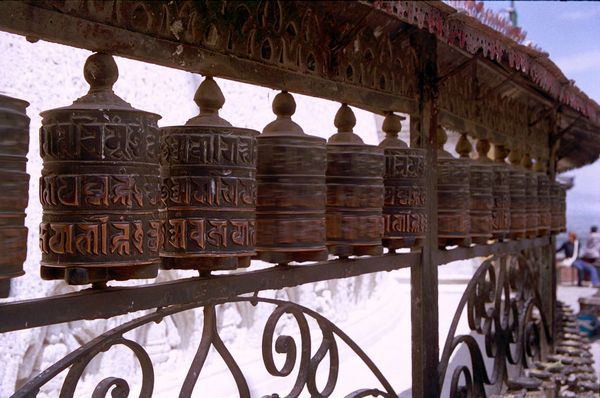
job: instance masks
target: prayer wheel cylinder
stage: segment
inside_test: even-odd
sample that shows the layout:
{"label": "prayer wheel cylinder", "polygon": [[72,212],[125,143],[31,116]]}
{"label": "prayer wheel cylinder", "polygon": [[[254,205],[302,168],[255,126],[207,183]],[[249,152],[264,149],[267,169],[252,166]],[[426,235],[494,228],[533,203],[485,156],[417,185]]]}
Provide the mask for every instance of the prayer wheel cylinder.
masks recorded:
{"label": "prayer wheel cylinder", "polygon": [[408,148],[407,144],[398,138],[398,134],[401,130],[401,117],[390,113],[385,117],[382,127],[387,137],[378,145],[384,149],[385,161],[384,183],[385,189],[383,213],[384,219],[384,228],[383,245],[391,250],[402,248],[421,248],[424,243],[428,222],[426,209],[425,178],[425,149]]}
{"label": "prayer wheel cylinder", "polygon": [[492,194],[494,199],[492,213],[492,231],[493,237],[499,241],[507,239],[509,235],[511,218],[510,217],[510,196],[509,173],[509,167],[504,160],[507,154],[506,149],[500,145],[496,145],[494,151],[493,175]]}
{"label": "prayer wheel cylinder", "polygon": [[258,131],[234,127],[218,115],[218,110],[223,106],[225,99],[219,87],[211,77],[207,77],[198,88],[194,99],[200,110],[200,114],[189,120],[185,125],[161,128],[161,217],[165,230],[164,246],[160,253],[163,269],[193,269],[203,272],[249,267],[251,258],[255,254],[256,160],[256,137]]}
{"label": "prayer wheel cylinder", "polygon": [[470,216],[470,232],[472,243],[481,244],[486,244],[488,240],[492,238],[492,211],[493,205],[492,184],[493,174],[491,161],[487,156],[490,147],[486,140],[479,140],[477,145],[478,155],[477,161],[470,159],[469,155],[472,149],[472,146],[469,141],[466,134],[462,134],[457,144],[456,149],[459,154],[461,159],[469,164],[470,204],[469,212]]}
{"label": "prayer wheel cylinder", "polygon": [[526,203],[526,235],[529,239],[538,236],[539,216],[538,193],[538,189],[537,182],[538,184],[537,174],[532,169],[532,162],[530,156],[526,153],[522,160],[522,165],[525,169],[525,181]]}
{"label": "prayer wheel cylinder", "polygon": [[509,158],[511,165],[509,172],[510,206],[510,215],[511,219],[509,237],[512,239],[522,239],[526,237],[527,227],[526,200],[526,192],[525,171],[520,164],[520,155],[517,150],[512,149],[510,153]]}
{"label": "prayer wheel cylinder", "polygon": [[94,283],[101,287],[107,280],[123,280],[135,278],[151,278],[157,276],[161,230],[158,216],[159,196],[159,133],[157,125],[159,115],[135,109],[112,92],[112,88],[118,77],[117,65],[110,55],[97,53],[89,57],[85,63],[84,75],[90,86],[89,92],[69,106],[42,112],[42,126],[40,132],[40,150],[44,165],[40,182],[40,198],[43,208],[43,217],[40,225],[41,275],[43,279],[63,279],[70,284]]}
{"label": "prayer wheel cylinder", "polygon": [[438,201],[438,245],[442,247],[453,245],[467,246],[471,244],[470,233],[470,225],[469,170],[469,163],[463,160],[454,158],[451,154],[443,149],[447,136],[443,128],[439,127],[438,132]]}
{"label": "prayer wheel cylinder", "polygon": [[538,211],[538,236],[544,236],[550,234],[551,226],[551,214],[550,191],[550,183],[548,175],[546,174],[544,164],[539,158],[536,164],[537,185]]}
{"label": "prayer wheel cylinder", "polygon": [[258,158],[257,164],[256,250],[258,259],[271,263],[286,264],[290,262],[317,261],[327,260],[325,208],[326,204],[326,148],[324,139],[305,134],[300,126],[291,120],[296,107],[293,97],[285,91],[278,94],[273,100],[273,111],[278,118],[265,127],[262,134],[257,137]]}
{"label": "prayer wheel cylinder", "polygon": [[326,172],[327,194],[326,220],[327,236],[327,247],[330,254],[341,257],[382,254],[383,221],[382,212],[384,192],[383,179],[384,162],[383,149],[364,144],[361,138],[353,132],[356,120],[352,110],[344,103],[337,113],[334,122],[338,130],[327,142],[327,168]]}
{"label": "prayer wheel cylinder", "polygon": [[24,274],[23,267],[27,251],[27,237],[28,229],[24,226],[25,216],[25,210],[28,204],[29,176],[26,172],[27,155],[29,146],[29,119],[26,114],[27,102],[0,94],[0,187],[3,193],[0,197],[0,249],[3,255],[0,259],[0,298],[8,297],[10,288],[10,279]]}
{"label": "prayer wheel cylinder", "polygon": [[566,232],[566,190],[559,182],[555,181],[550,183],[551,216],[551,231],[554,235],[562,232]]}

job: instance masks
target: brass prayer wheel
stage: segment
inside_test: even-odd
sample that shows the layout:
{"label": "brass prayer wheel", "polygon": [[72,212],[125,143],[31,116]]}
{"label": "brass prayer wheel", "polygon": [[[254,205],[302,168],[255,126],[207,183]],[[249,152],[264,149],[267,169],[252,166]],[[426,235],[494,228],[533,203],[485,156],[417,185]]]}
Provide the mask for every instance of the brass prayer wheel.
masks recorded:
{"label": "brass prayer wheel", "polygon": [[494,199],[492,213],[492,234],[495,239],[502,241],[509,237],[509,233],[511,220],[510,215],[510,197],[509,174],[509,167],[505,161],[507,152],[503,145],[495,145],[494,152],[493,175],[492,194]]}
{"label": "brass prayer wheel", "polygon": [[159,196],[159,131],[157,125],[159,115],[135,109],[115,94],[112,88],[118,77],[117,65],[110,55],[97,53],[88,58],[84,67],[84,77],[90,85],[89,92],[69,106],[42,112],[42,126],[40,130],[40,150],[44,165],[40,182],[40,198],[43,208],[43,215],[40,227],[40,246],[42,254],[41,275],[43,279],[65,279],[68,284],[94,283],[101,286],[108,280],[124,280],[134,278],[151,278],[157,275],[161,234],[158,216]]}
{"label": "brass prayer wheel", "polygon": [[382,241],[383,233],[383,222],[382,211],[384,196],[383,176],[384,164],[383,150],[375,146],[366,145],[359,136],[352,132],[357,120],[349,106],[343,104],[336,114],[334,123],[338,130],[327,142],[327,168],[326,173],[327,195],[326,217],[327,245],[330,254],[342,257],[368,255],[379,255],[383,253]]}
{"label": "brass prayer wheel", "polygon": [[443,128],[438,127],[437,133],[438,145],[438,178],[437,182],[438,192],[438,245],[442,247],[453,245],[467,246],[471,244],[470,233],[469,167],[469,163],[463,160],[454,158],[451,154],[443,149],[447,136]]}
{"label": "brass prayer wheel", "polygon": [[29,119],[26,114],[27,102],[16,98],[0,95],[0,188],[3,192],[0,196],[0,250],[3,254],[0,260],[0,298],[8,297],[10,288],[10,279],[24,274],[23,267],[27,251],[27,237],[28,229],[24,226],[25,216],[25,210],[28,204],[29,176],[26,172],[27,155],[29,146]]}
{"label": "brass prayer wheel", "polygon": [[234,127],[217,113],[223,106],[225,99],[219,87],[211,77],[207,77],[200,85],[194,98],[200,110],[199,115],[187,121],[186,125],[161,128],[161,217],[165,230],[164,246],[160,252],[163,269],[193,269],[201,271],[232,269],[249,266],[251,258],[255,253],[256,159],[256,137],[258,131]]}
{"label": "brass prayer wheel", "polygon": [[525,176],[525,171],[521,166],[521,157],[517,149],[511,149],[509,157],[511,164],[509,172],[510,206],[510,215],[511,219],[509,237],[512,239],[522,239],[526,237],[527,225],[526,203]]}
{"label": "brass prayer wheel", "polygon": [[466,134],[462,134],[457,144],[456,149],[460,155],[460,159],[469,164],[470,208],[469,206],[470,221],[470,235],[473,243],[480,244],[486,244],[488,240],[492,238],[492,211],[493,205],[492,184],[493,174],[491,161],[487,156],[490,147],[486,140],[479,140],[477,145],[478,157],[475,161],[469,158],[472,147],[469,141]]}
{"label": "brass prayer wheel", "polygon": [[554,181],[550,183],[551,216],[551,231],[554,235],[562,232],[566,232],[566,190],[558,181]]}
{"label": "brass prayer wheel", "polygon": [[538,199],[537,174],[532,169],[533,164],[528,153],[525,153],[522,159],[522,166],[526,169],[525,174],[526,210],[526,236],[529,238],[533,238],[538,235],[539,213]]}
{"label": "brass prayer wheel", "polygon": [[408,148],[407,144],[398,138],[398,134],[401,130],[401,117],[389,112],[385,117],[382,128],[386,136],[379,146],[384,149],[385,161],[384,183],[385,189],[383,213],[384,219],[384,228],[383,245],[391,250],[402,248],[419,248],[423,246],[428,223],[426,210],[425,177],[425,149]]}
{"label": "brass prayer wheel", "polygon": [[256,248],[258,259],[271,263],[284,264],[294,261],[319,261],[327,259],[325,210],[326,202],[326,140],[305,134],[300,126],[291,120],[296,108],[295,99],[287,92],[283,91],[275,96],[272,107],[277,119],[268,124],[257,138],[258,157],[257,165]]}
{"label": "brass prayer wheel", "polygon": [[551,214],[550,191],[550,183],[549,178],[545,171],[544,162],[538,158],[536,165],[537,184],[538,192],[537,190],[538,206],[538,235],[540,236],[549,235],[551,228]]}

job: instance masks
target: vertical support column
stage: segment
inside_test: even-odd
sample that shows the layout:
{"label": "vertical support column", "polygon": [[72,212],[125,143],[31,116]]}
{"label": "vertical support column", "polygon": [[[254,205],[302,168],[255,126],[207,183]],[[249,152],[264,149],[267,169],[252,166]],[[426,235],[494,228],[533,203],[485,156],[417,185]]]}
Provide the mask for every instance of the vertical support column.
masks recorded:
{"label": "vertical support column", "polygon": [[438,364],[439,366],[439,357],[438,270],[435,261],[435,252],[437,248],[437,144],[437,109],[436,105],[437,91],[437,49],[435,36],[420,30],[415,32],[411,38],[411,44],[416,53],[419,94],[418,114],[411,116],[411,144],[418,142],[426,151],[426,165],[425,169],[428,225],[420,266],[411,268],[411,315],[412,337],[412,397],[417,398],[434,398],[439,396],[440,392]]}
{"label": "vertical support column", "polygon": [[[550,234],[550,243],[547,256],[545,260],[550,263],[550,275],[548,283],[549,292],[541,292],[543,300],[550,300],[549,310],[545,309],[549,322],[552,322],[550,328],[553,340],[556,335],[556,331],[557,323],[554,318],[555,315],[557,282],[556,253],[556,235]],[[560,144],[560,127],[558,111],[556,109],[549,118],[549,123],[548,128],[550,133],[548,140],[549,154],[547,168],[550,182],[555,181],[557,164],[557,151]]]}

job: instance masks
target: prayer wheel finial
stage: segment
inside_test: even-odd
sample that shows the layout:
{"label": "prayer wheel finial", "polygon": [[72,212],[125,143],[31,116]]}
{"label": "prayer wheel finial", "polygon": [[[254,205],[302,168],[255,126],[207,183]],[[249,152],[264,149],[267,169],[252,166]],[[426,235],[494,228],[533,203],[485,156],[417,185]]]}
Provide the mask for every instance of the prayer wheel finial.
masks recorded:
{"label": "prayer wheel finial", "polygon": [[476,150],[478,154],[478,160],[483,161],[489,161],[488,153],[489,153],[491,146],[488,140],[483,138],[477,141],[476,146]]}
{"label": "prayer wheel finial", "polygon": [[90,93],[98,91],[108,90],[112,91],[112,88],[119,76],[118,68],[114,59],[111,55],[102,53],[95,53],[86,60],[84,67],[84,77],[90,86]]}
{"label": "prayer wheel finial", "polygon": [[380,143],[380,147],[389,148],[408,148],[407,144],[398,138],[398,135],[402,128],[401,121],[405,119],[404,117],[397,115],[392,112],[388,112],[385,117],[382,125],[382,129],[386,135],[385,139]]}
{"label": "prayer wheel finial", "polygon": [[522,166],[528,170],[531,170],[533,165],[531,158],[529,154],[530,153],[525,153],[522,158],[521,161],[521,166]]}
{"label": "prayer wheel finial", "polygon": [[457,143],[456,148],[457,153],[460,155],[460,158],[469,158],[470,153],[472,150],[472,145],[469,140],[466,133],[461,133],[461,135]]}
{"label": "prayer wheel finial", "polygon": [[295,112],[296,108],[296,104],[293,96],[286,91],[282,91],[276,95],[273,101],[272,106],[273,113],[276,115],[276,120],[266,125],[263,130],[263,134],[268,135],[293,135],[295,136],[304,135],[303,129],[290,118]]}
{"label": "prayer wheel finial", "polygon": [[546,162],[544,158],[538,157],[536,160],[535,167],[535,171],[545,173],[546,171]]}
{"label": "prayer wheel finial", "polygon": [[520,165],[521,161],[521,156],[519,150],[516,148],[514,148],[510,150],[509,156],[509,160],[512,165]]}
{"label": "prayer wheel finial", "polygon": [[219,116],[219,111],[223,106],[225,102],[225,98],[220,88],[211,76],[207,76],[203,82],[199,86],[194,96],[194,101],[198,106],[200,111],[199,115],[189,120],[185,125],[192,126],[224,126],[229,127],[232,125],[229,122]]}
{"label": "prayer wheel finial", "polygon": [[498,144],[494,146],[494,160],[497,162],[501,163],[505,163],[505,159],[508,153],[507,149],[504,145]]}
{"label": "prayer wheel finial", "polygon": [[343,144],[343,143],[352,144],[364,144],[363,140],[357,135],[353,133],[353,129],[356,124],[356,118],[351,108],[346,104],[342,104],[340,108],[337,112],[334,119],[334,124],[338,131],[338,133],[334,134],[328,141],[328,143]]}

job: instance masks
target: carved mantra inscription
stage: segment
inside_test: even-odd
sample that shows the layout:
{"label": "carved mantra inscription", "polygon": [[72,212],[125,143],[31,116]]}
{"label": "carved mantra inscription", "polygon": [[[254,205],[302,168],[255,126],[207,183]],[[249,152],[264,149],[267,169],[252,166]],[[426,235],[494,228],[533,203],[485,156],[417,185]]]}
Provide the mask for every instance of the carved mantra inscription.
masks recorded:
{"label": "carved mantra inscription", "polygon": [[485,244],[487,240],[492,237],[492,210],[494,203],[492,192],[492,187],[493,173],[491,163],[480,163],[473,160],[470,164],[470,218],[471,226],[470,233],[473,239],[474,243]]}
{"label": "carved mantra inscription", "polygon": [[509,170],[507,165],[496,163],[493,166],[493,183],[492,187],[493,201],[492,220],[494,237],[500,239],[504,239],[509,232],[510,226],[510,200],[509,177]]}
{"label": "carved mantra inscription", "polygon": [[526,213],[526,222],[527,236],[531,238],[537,236],[539,224],[539,208],[538,199],[537,174],[532,171],[526,171],[525,176],[525,181],[526,207],[525,205]]}
{"label": "carved mantra inscription", "polygon": [[538,191],[538,207],[539,211],[538,216],[538,231],[539,235],[545,235],[550,233],[551,227],[551,212],[550,189],[550,183],[548,175],[544,173],[537,173]]}
{"label": "carved mantra inscription", "polygon": [[29,176],[26,172],[27,155],[29,144],[29,119],[26,114],[27,102],[6,96],[0,95],[0,188],[3,192],[0,196],[0,251],[2,255],[0,259],[0,298],[8,294],[8,289],[2,289],[6,285],[4,279],[15,277],[23,274],[23,263],[26,258],[28,229],[24,226],[25,212],[28,202]]}
{"label": "carved mantra inscription", "polygon": [[340,256],[361,255],[377,255],[382,253],[381,241],[383,234],[383,226],[382,211],[384,192],[383,179],[384,161],[383,150],[379,148],[365,145],[333,144],[327,144],[327,214],[326,218],[327,232],[327,244],[331,254]]}
{"label": "carved mantra inscription", "polygon": [[162,240],[159,221],[153,220],[121,220],[122,217],[97,216],[85,219],[81,222],[41,222],[40,227],[40,248],[45,259],[44,264],[67,256],[73,262],[84,262],[90,257],[107,257],[112,256],[122,261],[147,260],[148,255],[156,257]]}
{"label": "carved mantra inscription", "polygon": [[256,164],[257,154],[256,131],[226,126],[217,127],[187,125],[160,129],[163,135],[161,139],[161,188],[162,218],[164,226],[165,245],[160,254],[165,258],[163,266],[167,268],[176,268],[206,270],[228,269],[248,266],[255,249]]}
{"label": "carved mantra inscription", "polygon": [[157,115],[135,110],[78,110],[74,104],[74,109],[59,109],[45,112],[40,135],[41,154],[44,162],[40,184],[40,199],[44,212],[40,229],[40,246],[42,254],[42,272],[44,278],[66,278],[69,283],[87,283],[69,281],[66,274],[49,270],[73,267],[85,269],[97,267],[117,267],[131,271],[111,277],[122,279],[136,276],[136,267],[143,264],[158,267],[158,252],[162,242],[161,224],[158,218],[159,189],[158,161],[159,157]]}
{"label": "carved mantra inscription", "polygon": [[143,209],[149,206],[154,206],[158,205],[159,180],[158,176],[122,175],[53,175],[40,177],[40,200],[45,209],[55,208],[75,208],[80,209],[84,208],[95,209],[103,208],[108,209]]}
{"label": "carved mantra inscription", "polygon": [[254,220],[241,219],[231,219],[187,218],[185,219],[169,219],[165,226],[165,242],[171,254],[182,253],[186,253],[197,250],[227,253],[234,249],[240,250],[241,247],[245,253],[252,252],[255,244],[255,224]]}
{"label": "carved mantra inscription", "polygon": [[[470,205],[469,190],[469,167],[468,163],[458,159],[438,159],[438,236],[443,244],[449,244],[466,243],[464,240],[469,238],[470,224],[470,220],[469,209]],[[450,241],[455,238],[457,241]]]}
{"label": "carved mantra inscription", "polygon": [[327,195],[325,182],[326,156],[325,139],[309,136],[270,136],[262,135],[257,138],[258,146],[257,181],[258,185],[257,208],[257,247],[258,257],[266,262],[287,263],[291,261],[305,261],[325,259],[327,255],[325,209]]}
{"label": "carved mantra inscription", "polygon": [[517,238],[524,238],[526,233],[527,225],[527,221],[526,210],[527,202],[525,186],[525,176],[524,171],[518,170],[513,167],[509,172],[510,202],[510,215],[511,219],[510,226],[510,237],[514,239]]}
{"label": "carved mantra inscription", "polygon": [[401,148],[394,149],[386,148],[384,152],[385,156],[385,165],[384,180],[385,188],[383,213],[384,219],[384,246],[393,249],[404,247],[421,247],[428,224],[425,208],[426,204],[424,170],[425,172],[425,150]]}

